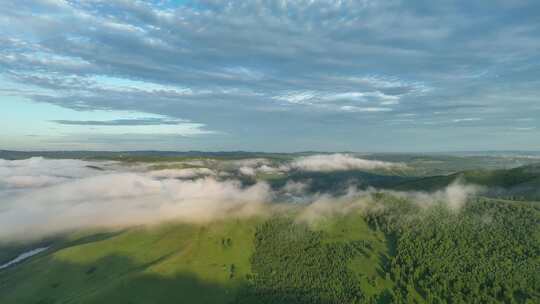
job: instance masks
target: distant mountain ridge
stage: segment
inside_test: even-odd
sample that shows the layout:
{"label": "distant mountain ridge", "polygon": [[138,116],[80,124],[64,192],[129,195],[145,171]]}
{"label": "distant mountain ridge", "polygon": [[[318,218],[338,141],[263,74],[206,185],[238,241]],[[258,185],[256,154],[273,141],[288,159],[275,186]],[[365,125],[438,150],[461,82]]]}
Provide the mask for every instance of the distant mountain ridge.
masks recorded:
{"label": "distant mountain ridge", "polygon": [[487,170],[473,170],[463,171],[448,175],[432,176],[404,182],[395,186],[396,189],[407,191],[413,190],[420,191],[436,191],[444,188],[456,181],[469,184],[474,184],[486,187],[488,196],[493,196],[518,200],[540,200],[540,163],[523,166],[511,169]]}

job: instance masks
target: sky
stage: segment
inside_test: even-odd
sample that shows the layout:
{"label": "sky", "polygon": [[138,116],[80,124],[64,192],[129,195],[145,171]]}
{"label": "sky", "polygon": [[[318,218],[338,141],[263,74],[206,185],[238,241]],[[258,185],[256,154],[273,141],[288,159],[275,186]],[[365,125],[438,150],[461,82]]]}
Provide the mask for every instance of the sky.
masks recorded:
{"label": "sky", "polygon": [[234,150],[281,152],[305,151],[412,152],[504,150],[540,150],[540,2],[520,0],[460,1],[386,1],[364,0],[231,1],[23,0],[4,0],[0,6],[0,149],[23,150],[193,150],[217,151]]}

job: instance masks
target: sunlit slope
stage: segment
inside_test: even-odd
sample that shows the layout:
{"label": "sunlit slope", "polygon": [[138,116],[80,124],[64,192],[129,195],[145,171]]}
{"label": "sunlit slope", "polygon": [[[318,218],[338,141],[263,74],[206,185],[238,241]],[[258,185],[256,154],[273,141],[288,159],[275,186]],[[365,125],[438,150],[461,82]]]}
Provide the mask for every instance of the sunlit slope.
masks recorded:
{"label": "sunlit slope", "polygon": [[347,261],[347,266],[351,271],[356,282],[360,287],[365,299],[376,298],[380,300],[380,303],[388,303],[385,295],[391,292],[393,285],[391,279],[385,275],[389,269],[389,263],[395,251],[395,238],[371,227],[359,213],[355,212],[342,215],[337,215],[330,218],[317,221],[311,225],[313,230],[322,232],[322,244],[345,244],[358,243],[361,250]]}
{"label": "sunlit slope", "polygon": [[20,264],[0,272],[0,303],[228,303],[233,304],[294,303],[538,303],[540,296],[540,206],[533,202],[514,202],[477,197],[470,200],[458,210],[446,208],[443,204],[428,207],[387,194],[378,193],[374,203],[359,209],[342,210],[339,203],[331,215],[320,217],[301,209],[262,218],[229,219],[205,224],[168,224],[150,228],[132,228],[125,231],[95,234],[81,233],[73,234],[48,250]]}
{"label": "sunlit slope", "polygon": [[[277,253],[273,251],[256,251],[254,239],[257,231],[268,219],[230,219],[225,221],[199,225],[173,224],[151,228],[134,228],[123,232],[100,235],[94,238],[71,236],[73,244],[61,249],[53,249],[8,270],[0,272],[0,303],[222,303],[259,303],[248,296],[252,283],[252,257]],[[354,213],[307,225],[294,223],[294,227],[303,227],[321,236],[319,248],[326,244],[347,244],[357,241],[365,241],[369,248],[345,261],[343,266],[350,270],[352,282],[361,288],[366,297],[392,290],[392,283],[384,275],[390,255],[391,241],[381,232],[377,232],[368,227],[360,214]],[[288,250],[284,253],[287,257],[303,260],[304,249],[294,242],[293,247],[299,250]],[[289,270],[304,275],[311,275],[302,263]],[[272,255],[272,263],[280,264],[280,255]],[[278,269],[277,278],[286,274]],[[267,246],[275,247],[270,241]],[[333,284],[330,279],[326,283]]]}
{"label": "sunlit slope", "polygon": [[151,229],[136,228],[104,239],[68,247],[49,254],[44,254],[30,261],[0,273],[0,303],[166,303],[182,301],[186,303],[226,303],[233,299],[236,291],[249,271],[249,260],[252,250],[252,240],[254,229],[258,220],[232,220],[204,225],[169,225]]}

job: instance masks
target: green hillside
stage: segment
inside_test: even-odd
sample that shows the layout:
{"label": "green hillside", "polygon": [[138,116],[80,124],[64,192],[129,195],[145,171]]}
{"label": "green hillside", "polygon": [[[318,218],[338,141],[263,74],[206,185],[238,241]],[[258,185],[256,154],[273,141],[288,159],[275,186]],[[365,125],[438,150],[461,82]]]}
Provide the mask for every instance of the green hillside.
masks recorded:
{"label": "green hillside", "polygon": [[137,228],[111,235],[107,238],[90,241],[49,251],[25,263],[8,270],[0,272],[0,303],[167,303],[189,299],[191,303],[227,303],[233,299],[236,291],[249,271],[249,258],[252,251],[254,230],[259,220],[232,220],[204,225],[171,224],[150,229]]}
{"label": "green hillside", "polygon": [[536,164],[505,170],[475,170],[465,171],[449,175],[445,175],[428,177],[403,182],[393,187],[399,190],[434,191],[442,189],[447,186],[456,181],[464,183],[485,186],[487,191],[487,195],[511,199],[524,200],[540,200],[540,165]]}
{"label": "green hillside", "polygon": [[429,208],[382,193],[375,195],[376,201],[362,209],[306,222],[297,220],[298,210],[280,216],[245,219],[230,219],[203,224],[168,224],[147,228],[140,227],[109,233],[75,233],[53,244],[51,249],[13,267],[0,271],[0,303],[34,304],[58,303],[369,303],[537,303],[540,299],[540,207],[535,204],[475,198],[469,201],[460,212],[450,211],[441,205]]}
{"label": "green hillside", "polygon": [[[105,303],[152,303],[228,303],[241,300],[239,294],[247,300],[251,270],[250,257],[263,256],[271,251],[261,251],[261,242],[254,242],[255,234],[266,220],[260,219],[230,220],[201,225],[173,224],[151,228],[136,228],[97,238],[75,235],[56,247],[8,270],[0,271],[0,303]],[[309,229],[303,224],[278,225],[279,228],[305,229],[302,231],[324,231],[318,243],[346,244],[363,239],[370,244],[365,254],[356,256],[348,261],[343,267],[351,267],[351,279],[360,277],[360,283],[367,296],[379,292],[368,283],[383,287],[392,287],[381,274],[382,261],[388,259],[387,240],[381,232],[371,231],[360,215],[356,214],[325,222],[321,222]],[[290,251],[290,255],[302,259],[302,251]],[[300,264],[290,270],[304,271]],[[291,243],[293,247],[299,250],[298,243]],[[264,246],[274,246],[270,242]],[[268,239],[274,242],[278,239]]]}

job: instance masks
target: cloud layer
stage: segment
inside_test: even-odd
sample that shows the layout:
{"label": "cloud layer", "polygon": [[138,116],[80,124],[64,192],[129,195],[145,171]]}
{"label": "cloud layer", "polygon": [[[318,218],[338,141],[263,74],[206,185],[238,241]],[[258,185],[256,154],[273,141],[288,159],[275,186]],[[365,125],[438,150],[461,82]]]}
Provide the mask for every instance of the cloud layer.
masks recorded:
{"label": "cloud layer", "polygon": [[[0,178],[3,187],[0,191],[2,202],[0,206],[0,240],[43,236],[79,228],[104,227],[123,227],[132,225],[151,224],[168,220],[205,221],[231,215],[240,216],[252,214],[264,203],[270,201],[272,195],[267,184],[259,183],[245,188],[237,181],[219,181],[211,177],[205,177],[187,180],[176,177],[186,177],[185,170],[178,170],[177,174],[156,171],[146,172],[139,172],[120,167],[103,171],[92,169],[86,166],[103,166],[102,162],[66,161],[58,161],[35,158],[25,161],[3,161],[0,168],[7,174]],[[14,172],[25,172],[25,183],[13,183],[10,177]],[[45,170],[65,177],[60,180],[48,175],[52,182],[43,183]],[[197,172],[208,173],[201,169]]]}
{"label": "cloud layer", "polygon": [[273,163],[266,159],[252,159],[237,161],[233,162],[233,166],[240,174],[248,176],[255,176],[258,174],[283,174],[292,170],[296,171],[317,172],[347,171],[352,170],[368,171],[375,170],[405,170],[409,168],[403,163],[399,163],[365,159],[359,158],[349,154],[337,153],[332,154],[317,154],[297,157],[287,162]]}
{"label": "cloud layer", "polygon": [[[352,185],[346,194],[338,196],[322,193],[310,193],[306,184],[291,181],[279,189],[272,189],[265,182],[257,182],[249,186],[242,185],[238,180],[219,178],[219,172],[206,168],[148,171],[145,166],[126,166],[113,162],[92,162],[76,160],[54,160],[39,158],[33,158],[25,160],[15,161],[0,160],[0,242],[38,238],[72,230],[91,228],[113,228],[155,224],[167,221],[203,222],[231,216],[240,217],[271,214],[277,210],[302,207],[298,220],[311,221],[322,217],[345,213],[364,208],[374,203],[372,195],[376,190],[359,191]],[[457,211],[469,197],[478,192],[476,187],[455,184],[434,194],[384,191],[391,195],[414,201],[424,207],[442,203]],[[261,164],[262,160],[247,160],[236,165]]]}
{"label": "cloud layer", "polygon": [[363,170],[386,169],[406,169],[406,164],[363,159],[346,154],[322,154],[320,155],[315,155],[297,158],[289,166],[294,169],[305,171],[318,171],[325,172],[345,170]]}
{"label": "cloud layer", "polygon": [[[464,149],[488,147],[513,147],[517,144],[530,148],[539,126],[538,92],[540,29],[536,17],[540,7],[537,1],[493,1],[472,4],[468,1],[325,1],[122,1],[7,0],[0,9],[0,98],[16,102],[22,99],[82,111],[130,111],[163,117],[162,121],[144,119],[110,118],[104,120],[59,118],[54,127],[67,130],[82,126],[175,126],[178,133],[186,133],[198,138],[179,139],[163,131],[153,143],[136,129],[127,137],[125,129],[107,136],[86,130],[94,136],[65,137],[63,144],[81,147],[90,142],[114,149],[121,143],[132,149],[144,144],[148,147],[239,150],[355,150]],[[214,131],[224,136],[207,136]],[[420,144],[411,148],[412,140]]]}

